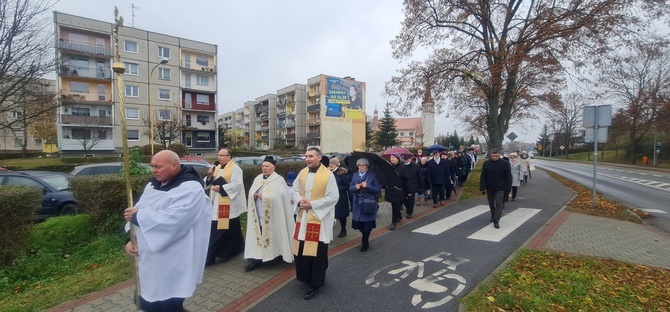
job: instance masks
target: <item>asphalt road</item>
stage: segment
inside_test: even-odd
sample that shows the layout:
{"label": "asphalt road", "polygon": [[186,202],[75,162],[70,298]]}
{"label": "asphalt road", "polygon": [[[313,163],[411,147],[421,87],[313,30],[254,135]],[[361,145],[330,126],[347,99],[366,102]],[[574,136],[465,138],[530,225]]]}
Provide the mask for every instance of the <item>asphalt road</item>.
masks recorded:
{"label": "asphalt road", "polygon": [[[492,272],[529,239],[573,196],[574,192],[548,176],[545,172],[537,170],[529,184],[520,187],[517,201],[507,203],[499,229],[493,229],[485,197],[459,202],[426,215],[372,240],[369,252],[361,253],[358,246],[329,259],[326,285],[313,300],[303,300],[306,285],[293,280],[251,309],[255,311],[458,311],[458,299],[465,296],[480,282]],[[391,209],[388,204],[381,209]]]}
{"label": "asphalt road", "polygon": [[[596,184],[596,190],[609,198],[617,201],[628,207],[644,210],[655,217],[646,220],[646,222],[666,232],[670,232],[670,205],[668,201],[670,197],[670,174],[658,171],[641,170],[633,168],[611,166],[599,163],[597,167]],[[592,190],[593,184],[593,164],[543,160],[535,159],[534,164],[538,167],[545,168],[587,187]]]}

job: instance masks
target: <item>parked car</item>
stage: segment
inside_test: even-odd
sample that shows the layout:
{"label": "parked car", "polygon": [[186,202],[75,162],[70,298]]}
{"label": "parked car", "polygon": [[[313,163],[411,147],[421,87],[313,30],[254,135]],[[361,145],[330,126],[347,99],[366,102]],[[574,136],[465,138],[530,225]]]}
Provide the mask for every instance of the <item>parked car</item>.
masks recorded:
{"label": "parked car", "polygon": [[[92,175],[115,174],[120,174],[123,167],[124,162],[109,162],[107,163],[103,163],[89,164],[77,166],[74,169],[70,174],[74,176],[87,176]],[[151,164],[142,163],[140,164],[150,169],[151,169]]]}
{"label": "parked car", "polygon": [[205,158],[201,156],[184,156],[186,157],[181,157],[180,160],[183,163],[201,163],[207,165],[212,166],[212,163],[208,160]]}
{"label": "parked car", "polygon": [[277,161],[280,162],[291,162],[298,161],[305,162],[304,157],[292,156],[290,157],[281,158]]}
{"label": "parked car", "polygon": [[248,156],[244,157],[237,157],[232,159],[236,164],[241,165],[256,165],[261,164],[264,158],[260,158],[255,156]]}
{"label": "parked car", "polygon": [[180,164],[183,166],[190,166],[195,168],[193,169],[201,169],[210,170],[208,169],[212,167],[215,165],[211,164],[207,164],[196,162],[190,162],[180,161]]}
{"label": "parked car", "polygon": [[45,218],[50,216],[69,215],[75,215],[79,211],[73,195],[69,190],[69,183],[67,179],[71,175],[59,172],[39,171],[4,171],[0,173],[0,185],[4,186],[13,185],[33,186],[43,190],[42,206],[38,213],[41,218]]}

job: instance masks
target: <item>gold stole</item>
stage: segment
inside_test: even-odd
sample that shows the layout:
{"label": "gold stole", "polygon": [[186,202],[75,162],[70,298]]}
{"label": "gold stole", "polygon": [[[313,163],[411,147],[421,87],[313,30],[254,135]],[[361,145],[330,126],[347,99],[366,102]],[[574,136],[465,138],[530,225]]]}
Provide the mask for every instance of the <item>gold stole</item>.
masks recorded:
{"label": "gold stole", "polygon": [[[229,196],[222,196],[219,192],[218,209],[218,216],[217,229],[220,230],[225,229],[229,229],[230,205],[230,200]],[[231,182],[233,169],[237,164],[231,161],[226,164],[221,173],[221,177],[222,177],[229,183]],[[221,165],[218,165],[215,170],[213,177],[217,177],[218,172],[221,169]],[[215,198],[212,196],[212,200]]]}
{"label": "gold stole", "polygon": [[[302,220],[303,213],[308,212],[306,233],[303,251],[303,256],[316,256],[317,254],[321,222],[314,214],[312,209],[309,210],[299,209],[297,220]],[[320,165],[315,175],[309,200],[312,201],[320,199],[324,197],[328,180],[331,174],[329,170],[322,165]],[[309,168],[304,168],[298,175],[301,197],[305,197],[306,192],[305,189]],[[301,225],[300,221],[298,221],[295,226],[292,248],[292,252],[294,255],[298,255],[299,247],[299,242],[298,238]]]}

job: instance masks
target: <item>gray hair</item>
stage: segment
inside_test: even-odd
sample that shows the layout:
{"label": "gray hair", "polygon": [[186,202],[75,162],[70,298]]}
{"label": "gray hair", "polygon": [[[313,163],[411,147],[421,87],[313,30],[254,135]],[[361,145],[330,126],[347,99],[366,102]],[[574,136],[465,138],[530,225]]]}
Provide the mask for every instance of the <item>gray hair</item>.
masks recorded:
{"label": "gray hair", "polygon": [[369,162],[368,159],[364,158],[359,158],[356,163],[358,165],[365,164],[363,165],[369,166]]}
{"label": "gray hair", "polygon": [[336,157],[334,157],[330,159],[329,164],[334,164],[338,166],[340,165],[340,162],[338,158]]}

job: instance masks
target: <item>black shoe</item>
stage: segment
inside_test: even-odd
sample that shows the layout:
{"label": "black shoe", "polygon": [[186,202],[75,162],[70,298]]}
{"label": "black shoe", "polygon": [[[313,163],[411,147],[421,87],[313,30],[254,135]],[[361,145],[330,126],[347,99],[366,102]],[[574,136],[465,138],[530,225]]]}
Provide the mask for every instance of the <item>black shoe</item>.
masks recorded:
{"label": "black shoe", "polygon": [[412,214],[407,214],[406,217],[407,219],[411,219],[412,218]]}
{"label": "black shoe", "polygon": [[311,299],[318,293],[319,287],[312,287],[310,286],[307,290],[304,296],[304,299],[308,300]]}
{"label": "black shoe", "polygon": [[248,271],[252,271],[258,268],[262,265],[262,262],[263,261],[254,259],[249,262],[245,268],[245,271],[250,272]]}
{"label": "black shoe", "polygon": [[492,217],[491,216],[490,222],[495,222],[495,219]]}
{"label": "black shoe", "polygon": [[515,200],[515,198],[512,198],[511,201],[514,202]]}
{"label": "black shoe", "polygon": [[369,244],[363,244],[360,250],[362,252],[366,252],[369,248]]}
{"label": "black shoe", "polygon": [[392,223],[389,227],[389,230],[395,230],[396,228],[396,223]]}
{"label": "black shoe", "polygon": [[497,229],[501,228],[500,227],[499,222],[495,221],[494,222],[494,227]]}
{"label": "black shoe", "polygon": [[338,235],[338,238],[342,238],[342,237],[346,236],[346,230],[342,230]]}

